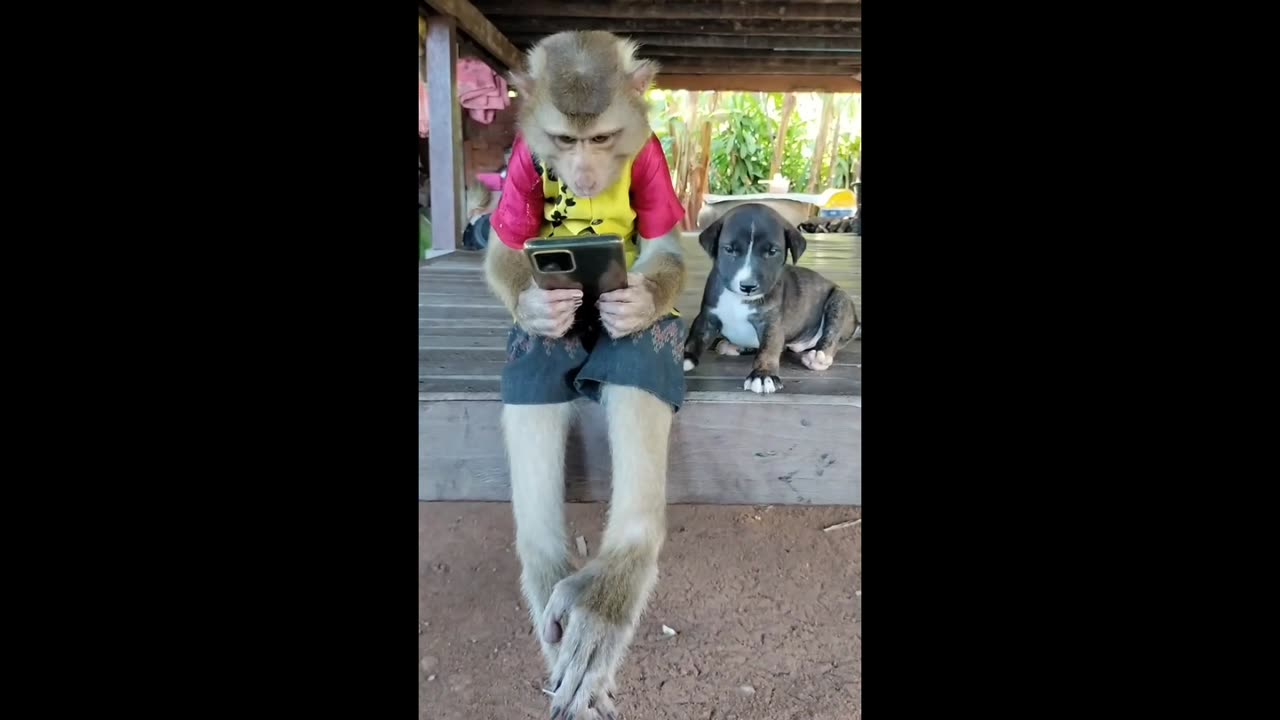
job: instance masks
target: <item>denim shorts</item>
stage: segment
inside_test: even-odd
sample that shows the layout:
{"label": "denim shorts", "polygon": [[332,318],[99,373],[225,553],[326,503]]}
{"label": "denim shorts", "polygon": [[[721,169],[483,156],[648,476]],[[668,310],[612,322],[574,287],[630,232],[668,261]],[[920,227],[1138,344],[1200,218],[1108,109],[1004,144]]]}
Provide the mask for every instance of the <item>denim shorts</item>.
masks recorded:
{"label": "denim shorts", "polygon": [[507,344],[507,361],[502,374],[501,391],[503,403],[520,405],[565,403],[583,396],[600,402],[602,385],[607,383],[645,390],[679,410],[684,397],[683,351],[686,329],[680,317],[666,316],[645,331],[618,339],[611,338],[595,320],[576,325],[564,337],[556,339],[531,335],[517,325],[510,332]]}

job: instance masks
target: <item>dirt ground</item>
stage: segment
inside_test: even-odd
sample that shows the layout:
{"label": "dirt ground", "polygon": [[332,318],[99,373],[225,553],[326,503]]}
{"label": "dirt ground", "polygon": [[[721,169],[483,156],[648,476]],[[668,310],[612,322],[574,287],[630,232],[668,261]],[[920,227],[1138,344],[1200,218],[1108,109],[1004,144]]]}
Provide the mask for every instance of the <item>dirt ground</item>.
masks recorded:
{"label": "dirt ground", "polygon": [[[618,678],[617,706],[625,720],[844,720],[860,718],[861,678],[860,524],[824,533],[823,528],[861,515],[855,508],[759,506],[670,506],[659,583]],[[509,503],[419,503],[419,703],[421,720],[499,720],[549,717],[543,663],[519,589],[519,570]],[[594,555],[604,522],[605,505],[568,505],[571,539],[582,534]],[[678,631],[674,637],[663,636],[663,624]]]}

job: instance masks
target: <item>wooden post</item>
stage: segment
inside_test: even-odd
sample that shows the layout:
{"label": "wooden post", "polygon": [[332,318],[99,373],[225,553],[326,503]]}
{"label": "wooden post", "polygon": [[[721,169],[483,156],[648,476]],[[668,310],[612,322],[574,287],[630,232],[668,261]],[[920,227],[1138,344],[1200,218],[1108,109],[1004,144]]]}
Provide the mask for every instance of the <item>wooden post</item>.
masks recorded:
{"label": "wooden post", "polygon": [[461,120],[461,107],[458,100],[456,70],[457,63],[456,20],[452,17],[436,15],[428,19],[426,62],[430,116],[430,169],[432,250],[455,250],[460,244],[465,222]]}

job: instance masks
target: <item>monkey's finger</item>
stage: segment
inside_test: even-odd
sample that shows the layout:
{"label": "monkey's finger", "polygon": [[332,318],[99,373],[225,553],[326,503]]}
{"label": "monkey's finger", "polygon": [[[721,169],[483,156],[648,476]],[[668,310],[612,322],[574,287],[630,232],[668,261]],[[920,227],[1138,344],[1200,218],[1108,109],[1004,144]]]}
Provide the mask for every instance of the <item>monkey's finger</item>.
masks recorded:
{"label": "monkey's finger", "polygon": [[624,288],[600,295],[602,301],[622,303],[631,303],[639,301],[642,297],[641,291],[636,288]]}
{"label": "monkey's finger", "polygon": [[556,290],[549,290],[545,291],[545,297],[548,302],[553,302],[569,300],[581,300],[583,296],[583,291],[575,289],[558,289]]}

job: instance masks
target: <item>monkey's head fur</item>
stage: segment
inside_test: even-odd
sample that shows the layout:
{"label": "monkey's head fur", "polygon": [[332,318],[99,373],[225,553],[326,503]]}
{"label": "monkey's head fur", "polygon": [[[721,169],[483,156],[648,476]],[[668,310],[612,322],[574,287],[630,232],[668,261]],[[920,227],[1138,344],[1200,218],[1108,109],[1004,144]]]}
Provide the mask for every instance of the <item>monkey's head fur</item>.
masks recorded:
{"label": "monkey's head fur", "polygon": [[511,84],[519,91],[518,125],[531,151],[548,164],[573,194],[586,199],[602,192],[616,182],[627,161],[637,154],[649,139],[648,108],[645,96],[659,68],[653,61],[635,58],[636,44],[603,31],[571,31],[554,34],[538,42],[528,53],[526,71],[512,73]]}

